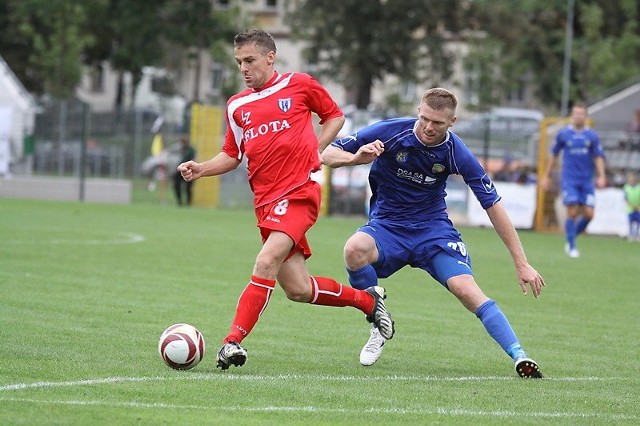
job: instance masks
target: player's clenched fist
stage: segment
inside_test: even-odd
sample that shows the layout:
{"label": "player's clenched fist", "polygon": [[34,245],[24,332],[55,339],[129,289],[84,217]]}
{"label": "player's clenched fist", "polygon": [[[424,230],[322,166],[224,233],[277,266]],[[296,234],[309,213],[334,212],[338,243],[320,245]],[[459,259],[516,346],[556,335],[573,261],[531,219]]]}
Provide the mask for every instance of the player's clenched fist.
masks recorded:
{"label": "player's clenched fist", "polygon": [[199,177],[198,172],[199,174],[198,168],[199,164],[193,161],[187,161],[189,162],[182,163],[176,168],[181,174],[182,178],[186,181],[189,182],[198,178]]}

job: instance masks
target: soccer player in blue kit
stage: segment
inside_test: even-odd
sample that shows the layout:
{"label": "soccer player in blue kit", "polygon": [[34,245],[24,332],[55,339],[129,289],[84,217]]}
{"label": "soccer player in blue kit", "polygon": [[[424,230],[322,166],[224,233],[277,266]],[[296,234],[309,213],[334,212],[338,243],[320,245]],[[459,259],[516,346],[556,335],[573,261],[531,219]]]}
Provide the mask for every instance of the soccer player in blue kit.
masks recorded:
{"label": "soccer player in blue kit", "polygon": [[597,174],[596,185],[600,188],[606,187],[604,152],[598,134],[592,129],[587,126],[587,108],[585,104],[578,103],[573,106],[571,111],[570,124],[559,131],[556,138],[550,154],[545,174],[541,183],[544,190],[550,190],[550,177],[561,151],[563,152],[561,172],[561,185],[563,202],[566,207],[565,232],[565,253],[572,258],[580,257],[576,244],[577,236],[583,232],[593,217],[595,205],[594,170]]}
{"label": "soccer player in blue kit", "polygon": [[[457,99],[449,90],[434,87],[424,94],[418,109],[418,118],[400,118],[377,122],[331,144],[322,152],[323,163],[333,168],[372,163],[369,178],[372,192],[368,222],[346,241],[344,256],[351,286],[361,289],[377,285],[378,279],[388,277],[406,265],[424,270],[459,299],[464,306],[478,317],[489,334],[514,361],[516,372],[523,378],[542,378],[538,364],[527,356],[507,319],[494,300],[486,296],[475,281],[469,254],[460,234],[454,227],[446,212],[445,191],[447,177],[452,174],[461,175],[487,213],[496,231],[506,246],[514,262],[519,284],[525,296],[530,286],[533,296],[538,297],[545,283],[541,275],[529,264],[517,233],[504,209],[494,186],[477,159],[458,137],[449,130],[456,120]],[[385,340],[376,329],[372,327],[370,338],[360,354],[361,365],[372,365],[380,357]]]}

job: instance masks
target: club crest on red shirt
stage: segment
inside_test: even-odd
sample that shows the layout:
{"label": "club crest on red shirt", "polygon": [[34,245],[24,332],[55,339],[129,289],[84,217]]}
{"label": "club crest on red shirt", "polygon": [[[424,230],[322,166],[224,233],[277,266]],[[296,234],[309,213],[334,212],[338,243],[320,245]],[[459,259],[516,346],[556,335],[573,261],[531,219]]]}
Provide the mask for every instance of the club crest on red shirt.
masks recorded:
{"label": "club crest on red shirt", "polygon": [[287,112],[291,107],[291,98],[288,98],[284,99],[278,99],[278,105],[280,109],[284,112]]}

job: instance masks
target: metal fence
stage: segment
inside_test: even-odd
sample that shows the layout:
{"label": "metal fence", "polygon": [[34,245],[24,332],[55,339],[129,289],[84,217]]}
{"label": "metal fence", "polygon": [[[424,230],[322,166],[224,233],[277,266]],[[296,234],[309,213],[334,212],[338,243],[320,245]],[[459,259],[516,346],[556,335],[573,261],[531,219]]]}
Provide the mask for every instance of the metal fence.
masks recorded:
{"label": "metal fence", "polygon": [[[151,146],[154,134],[152,128],[158,114],[148,111],[127,111],[120,113],[98,113],[90,111],[78,100],[46,102],[37,115],[30,149],[32,174],[40,175],[119,178],[153,177],[154,172],[151,160]],[[538,154],[539,129],[494,125],[488,129],[456,123],[453,129],[485,165],[490,160],[521,162],[528,165],[533,176],[539,161]],[[367,167],[333,170],[330,211],[334,213],[357,214],[366,213],[367,190],[366,175]],[[640,136],[634,138],[622,131],[599,133],[606,153],[610,185],[621,186],[626,172],[630,170],[640,172]],[[246,182],[246,170],[241,169],[222,177],[221,204],[231,206],[251,206],[251,197]],[[176,125],[163,125],[162,132],[165,147],[169,152],[185,129]]]}
{"label": "metal fence", "polygon": [[[152,128],[158,114],[149,111],[131,110],[119,113],[100,113],[89,111],[86,105],[76,100],[46,102],[36,116],[32,142],[32,172],[37,175],[76,176],[83,174],[88,177],[127,178],[137,177],[145,173],[140,166],[149,156],[154,133]],[[176,142],[184,128],[164,125],[161,131],[166,147]]]}

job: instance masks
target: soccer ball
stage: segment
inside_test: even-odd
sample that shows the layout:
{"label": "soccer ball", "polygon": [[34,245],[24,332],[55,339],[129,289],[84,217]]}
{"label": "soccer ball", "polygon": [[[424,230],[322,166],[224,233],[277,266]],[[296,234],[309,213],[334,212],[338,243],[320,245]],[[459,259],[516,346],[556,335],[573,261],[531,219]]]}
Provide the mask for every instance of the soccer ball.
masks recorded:
{"label": "soccer ball", "polygon": [[160,355],[164,362],[170,367],[177,370],[187,370],[196,366],[203,358],[205,351],[205,341],[203,336],[198,329],[191,325],[183,323],[179,323],[170,326],[161,334],[158,347]]}

